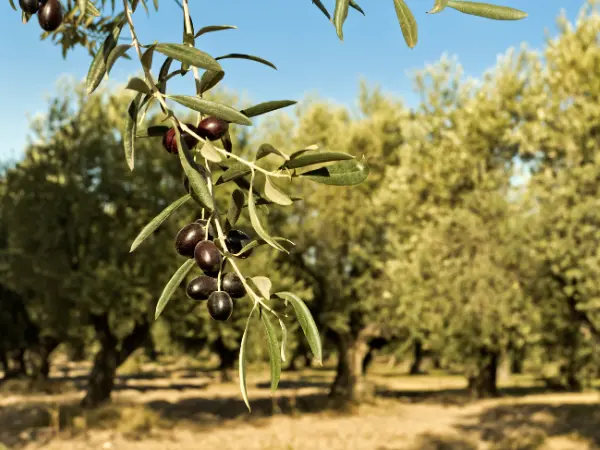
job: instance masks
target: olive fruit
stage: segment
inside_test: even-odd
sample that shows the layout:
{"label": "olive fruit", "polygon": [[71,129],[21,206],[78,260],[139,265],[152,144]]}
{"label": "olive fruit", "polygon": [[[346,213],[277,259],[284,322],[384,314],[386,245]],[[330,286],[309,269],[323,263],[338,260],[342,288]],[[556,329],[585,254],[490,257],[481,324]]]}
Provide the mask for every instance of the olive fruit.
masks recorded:
{"label": "olive fruit", "polygon": [[[208,239],[206,240],[213,240],[215,235],[215,231],[213,226],[212,224],[208,224]],[[203,227],[204,233],[203,237],[204,236],[206,236],[206,229],[208,221],[205,219],[199,219],[195,221],[195,223],[199,224]]]}
{"label": "olive fruit", "polygon": [[40,6],[38,0],[19,0],[19,4],[23,12],[30,14],[35,14],[38,10]]}
{"label": "olive fruit", "polygon": [[217,283],[217,279],[204,275],[202,275],[193,279],[188,285],[186,290],[187,294],[191,299],[196,300],[207,300],[212,293],[216,291],[218,287]]}
{"label": "olive fruit", "polygon": [[[169,153],[174,154],[178,154],[178,149],[175,131],[175,129],[171,127],[163,137],[163,146]],[[197,140],[187,132],[179,129],[181,137],[184,141],[188,148],[191,149],[197,144]],[[192,131],[198,132],[196,128],[191,124],[186,124]]]}
{"label": "olive fruit", "polygon": [[38,19],[40,27],[44,30],[50,32],[54,31],[62,24],[63,16],[63,11],[62,6],[59,0],[49,0],[38,10]]}
{"label": "olive fruit", "polygon": [[215,117],[207,117],[200,122],[197,128],[199,135],[204,138],[210,141],[214,141],[222,138],[227,132],[229,127],[229,123]]}
{"label": "olive fruit", "polygon": [[224,274],[221,279],[222,289],[226,292],[233,298],[243,298],[246,294],[246,290],[240,278],[234,273],[230,272]]}
{"label": "olive fruit", "polygon": [[222,261],[222,257],[220,252],[216,245],[211,241],[204,240],[199,242],[198,242],[194,250],[194,257],[197,265],[201,269],[208,275],[218,273]]}
{"label": "olive fruit", "polygon": [[[251,238],[245,233],[239,230],[232,229],[227,233],[226,240],[227,249],[233,254],[240,252],[242,248],[251,242]],[[238,257],[243,259],[248,258],[254,250],[250,249],[243,254],[238,256]]]}
{"label": "olive fruit", "polygon": [[200,224],[194,222],[185,226],[176,234],[175,245],[177,251],[180,255],[192,258],[194,257],[194,250],[199,241],[205,240],[206,232],[205,227]]}
{"label": "olive fruit", "polygon": [[211,294],[208,299],[207,306],[209,313],[213,319],[220,321],[227,321],[231,317],[233,310],[233,302],[230,296],[226,292],[222,291],[216,291]]}

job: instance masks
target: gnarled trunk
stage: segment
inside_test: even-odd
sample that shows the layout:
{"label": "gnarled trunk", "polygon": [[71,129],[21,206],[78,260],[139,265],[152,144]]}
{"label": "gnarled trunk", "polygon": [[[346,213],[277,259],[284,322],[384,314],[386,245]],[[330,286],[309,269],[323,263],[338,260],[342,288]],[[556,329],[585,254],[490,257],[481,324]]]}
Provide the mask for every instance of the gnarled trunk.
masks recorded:
{"label": "gnarled trunk", "polygon": [[497,396],[497,374],[500,357],[500,352],[486,348],[482,348],[479,352],[479,357],[475,363],[475,367],[472,374],[468,376],[468,389],[472,397],[477,398],[485,398]]}
{"label": "gnarled trunk", "polygon": [[111,394],[114,387],[116,372],[119,366],[136,350],[142,346],[150,330],[150,323],[145,320],[135,325],[133,330],[121,343],[120,349],[118,340],[111,332],[107,314],[99,316],[92,316],[92,322],[101,347],[94,359],[94,363],[88,379],[88,384],[86,394],[81,403],[83,407],[94,408],[110,400]]}
{"label": "gnarled trunk", "polygon": [[229,349],[225,344],[221,336],[219,336],[213,344],[213,351],[218,354],[219,360],[219,368],[221,382],[231,382],[233,379],[232,374],[238,354],[236,350]]}
{"label": "gnarled trunk", "polygon": [[423,345],[421,340],[415,339],[413,343],[413,360],[410,367],[409,372],[410,375],[417,375],[423,373],[421,368],[423,360]]}
{"label": "gnarled trunk", "polygon": [[376,337],[368,341],[368,349],[367,353],[364,358],[362,364],[362,375],[365,376],[373,360],[375,351],[380,350],[388,344],[389,344],[389,340],[381,337]]}

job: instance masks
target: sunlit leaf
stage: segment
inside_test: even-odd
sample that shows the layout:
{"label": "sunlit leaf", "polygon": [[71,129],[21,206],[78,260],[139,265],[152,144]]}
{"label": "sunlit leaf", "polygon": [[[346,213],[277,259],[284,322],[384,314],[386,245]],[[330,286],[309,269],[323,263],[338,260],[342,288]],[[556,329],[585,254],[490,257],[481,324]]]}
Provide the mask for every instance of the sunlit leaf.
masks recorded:
{"label": "sunlit leaf", "polygon": [[129,44],[122,44],[115,47],[110,53],[106,61],[106,73],[109,73],[119,57],[125,56],[127,51],[133,47]]}
{"label": "sunlit leaf", "polygon": [[263,227],[257,215],[256,206],[254,202],[253,191],[253,179],[249,190],[248,203],[248,209],[251,223],[253,228],[262,239],[266,241],[269,245],[277,249],[286,253],[290,253],[286,249],[277,243],[267,232]]}
{"label": "sunlit leaf", "polygon": [[265,102],[252,106],[241,111],[245,115],[248,117],[252,117],[264,114],[280,109],[293,105],[297,103],[296,101],[286,100],[281,100],[277,101],[271,101]]}
{"label": "sunlit leaf", "polygon": [[213,198],[209,191],[206,176],[203,168],[198,166],[194,161],[190,151],[185,143],[180,136],[179,130],[175,127],[175,131],[179,157],[183,168],[188,180],[193,193],[192,197],[203,206],[202,207],[210,211],[214,211],[214,203]]}
{"label": "sunlit leaf", "polygon": [[284,292],[286,291],[274,294],[278,297],[291,303],[301,327],[306,337],[312,352],[315,358],[320,365],[322,365],[322,349],[321,342],[317,326],[306,304],[296,295],[290,292]]}
{"label": "sunlit leaf", "polygon": [[156,126],[151,126],[145,129],[138,131],[136,135],[137,138],[154,137],[163,137],[168,131],[171,127],[163,125],[154,125]]}
{"label": "sunlit leaf", "polygon": [[282,168],[294,169],[327,162],[350,160],[354,159],[353,155],[341,152],[316,152],[306,151],[308,152],[297,153],[293,154],[290,160],[283,164]]}
{"label": "sunlit leaf", "polygon": [[367,179],[369,172],[369,167],[365,162],[354,160],[347,160],[331,165],[303,173],[299,176],[323,184],[340,186],[344,186],[360,184]]}
{"label": "sunlit leaf", "polygon": [[394,0],[394,4],[397,16],[405,41],[409,48],[413,48],[416,46],[418,39],[418,29],[416,21],[410,9],[403,0]]}
{"label": "sunlit leaf", "polygon": [[284,193],[271,181],[270,177],[266,177],[264,189],[265,196],[274,203],[285,206],[291,205],[294,202]]}
{"label": "sunlit leaf", "polygon": [[249,315],[247,321],[246,325],[241,341],[240,345],[239,360],[239,367],[238,371],[239,373],[240,387],[243,399],[249,411],[251,411],[251,409],[248,398],[246,382],[246,376],[247,360],[246,356],[247,348],[247,344],[249,329],[250,322],[253,314],[257,306],[254,306]]}
{"label": "sunlit leaf", "polygon": [[169,205],[142,229],[131,245],[130,252],[132,252],[149,236],[172,214],[181,206],[191,199],[191,195],[188,194],[178,199]]}
{"label": "sunlit leaf", "polygon": [[218,153],[214,146],[209,142],[211,141],[206,140],[202,147],[200,151],[201,155],[208,160],[217,163],[223,159],[220,153]]}
{"label": "sunlit leaf", "polygon": [[188,64],[192,66],[209,70],[218,71],[222,70],[220,64],[210,55],[196,48],[184,44],[170,43],[160,43],[156,45],[155,50],[178,61]]}
{"label": "sunlit leaf", "polygon": [[237,27],[236,26],[226,25],[220,25],[214,26],[206,26],[200,29],[195,35],[196,38],[204,34],[217,31],[233,29],[237,29]]}
{"label": "sunlit leaf", "polygon": [[90,94],[98,87],[105,75],[107,70],[107,61],[110,54],[115,47],[116,47],[118,38],[124,25],[121,21],[105,39],[102,45],[101,45],[93,59],[87,74],[86,83],[88,95]]}
{"label": "sunlit leaf", "polygon": [[269,278],[262,276],[251,277],[250,279],[255,286],[258,290],[262,298],[266,299],[266,300],[270,299],[271,294],[272,284]]}
{"label": "sunlit leaf", "polygon": [[202,94],[218,84],[224,77],[225,73],[224,71],[214,71],[206,70],[202,75],[198,83],[197,90],[200,94]]}
{"label": "sunlit leaf", "polygon": [[267,338],[267,344],[269,352],[271,377],[271,391],[276,391],[281,375],[281,358],[279,346],[275,329],[272,324],[266,312],[261,315],[261,319],[264,326]]}
{"label": "sunlit leaf", "polygon": [[216,60],[229,59],[243,59],[252,61],[260,63],[268,66],[276,70],[278,69],[274,64],[263,58],[247,54],[233,53],[225,55],[215,58]]}
{"label": "sunlit leaf", "polygon": [[162,312],[171,298],[174,292],[179,288],[181,283],[196,264],[194,259],[189,259],[180,266],[180,267],[174,274],[164,288],[156,307],[155,314],[155,321],[159,317]]}
{"label": "sunlit leaf", "polygon": [[177,95],[167,95],[166,97],[180,104],[198,112],[211,116],[213,116],[229,122],[247,126],[252,125],[252,123],[247,116],[227,105],[199,98],[195,96]]}
{"label": "sunlit leaf", "polygon": [[255,157],[255,161],[261,159],[270,154],[275,154],[287,160],[291,159],[288,155],[278,149],[267,143],[260,144],[260,146]]}
{"label": "sunlit leaf", "polygon": [[346,19],[347,19],[349,6],[349,0],[336,0],[333,19],[333,20],[338,38],[343,41],[343,26]]}
{"label": "sunlit leaf", "polygon": [[433,7],[430,11],[426,12],[429,14],[433,14],[438,13],[445,9],[448,3],[448,0],[434,0],[435,2]]}
{"label": "sunlit leaf", "polygon": [[126,89],[132,90],[145,94],[151,94],[151,90],[149,86],[147,85],[145,81],[137,77],[132,77],[129,81],[126,87]]}
{"label": "sunlit leaf", "polygon": [[[267,245],[269,244],[266,241],[262,239],[257,239],[259,240],[253,240],[249,243],[244,246],[236,255],[238,255],[246,253],[247,251],[252,249],[258,246]],[[288,239],[280,237],[274,237],[273,240],[277,242],[284,242],[289,244],[292,246],[296,245],[293,242]]]}
{"label": "sunlit leaf", "polygon": [[519,20],[527,17],[528,13],[509,7],[476,2],[462,1],[448,0],[447,6],[466,14],[478,16],[496,20]]}
{"label": "sunlit leaf", "polygon": [[135,142],[137,126],[137,122],[140,102],[143,94],[139,93],[130,104],[128,111],[126,127],[124,133],[123,140],[124,144],[125,158],[128,166],[131,171],[134,167],[135,147]]}

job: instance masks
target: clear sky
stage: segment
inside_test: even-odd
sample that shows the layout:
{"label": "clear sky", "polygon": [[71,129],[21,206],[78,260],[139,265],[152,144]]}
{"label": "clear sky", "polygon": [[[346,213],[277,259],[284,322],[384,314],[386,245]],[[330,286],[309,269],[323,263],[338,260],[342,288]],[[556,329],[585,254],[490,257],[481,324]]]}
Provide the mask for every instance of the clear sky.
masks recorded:
{"label": "clear sky", "polygon": [[[355,100],[360,78],[381,85],[383,89],[403,97],[410,104],[415,104],[409,72],[439,59],[444,53],[457,56],[467,75],[477,77],[495,64],[497,55],[526,41],[531,48],[542,48],[546,29],[552,35],[556,34],[555,19],[563,8],[572,21],[586,0],[487,0],[527,11],[530,17],[520,21],[493,21],[459,13],[449,8],[436,15],[424,14],[433,4],[433,0],[407,0],[415,15],[419,28],[419,44],[412,51],[404,43],[396,18],[392,1],[358,1],[366,13],[366,18],[351,9],[344,28],[345,42],[339,41],[331,24],[309,0],[220,0],[214,1],[192,0],[189,5],[196,28],[207,25],[236,25],[238,29],[211,33],[197,40],[197,46],[215,56],[233,52],[254,54],[270,60],[278,67],[277,71],[250,61],[223,60],[226,76],[222,84],[246,95],[255,102],[279,99],[301,99],[306,92],[314,92],[340,103],[352,105]],[[0,100],[0,130],[4,131],[0,147],[0,161],[14,160],[22,155],[28,132],[28,116],[46,110],[46,99],[53,91],[56,81],[61,75],[70,74],[77,79],[84,79],[91,59],[86,51],[78,49],[69,53],[65,61],[59,48],[48,41],[39,41],[40,29],[35,18],[23,26],[19,13],[13,11],[6,0],[0,0]],[[171,0],[160,0],[159,13],[151,11],[149,18],[141,6],[135,14],[134,19],[141,42],[180,42],[183,25],[180,8]],[[139,69],[138,63],[120,59],[111,73],[111,81],[124,82]],[[190,94],[193,82],[171,84],[179,93]],[[332,10],[333,0],[324,1]]]}

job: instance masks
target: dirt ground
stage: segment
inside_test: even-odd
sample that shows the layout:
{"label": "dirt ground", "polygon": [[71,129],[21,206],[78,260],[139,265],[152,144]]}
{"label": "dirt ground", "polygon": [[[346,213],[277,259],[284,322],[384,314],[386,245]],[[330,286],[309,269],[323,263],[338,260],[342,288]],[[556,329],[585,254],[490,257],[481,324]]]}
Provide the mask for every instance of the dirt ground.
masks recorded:
{"label": "dirt ground", "polygon": [[136,369],[135,373],[120,375],[111,405],[92,412],[84,412],[76,405],[82,396],[86,368],[79,366],[77,370],[64,369],[52,374],[53,382],[31,388],[18,381],[9,381],[0,386],[0,450],[3,442],[8,449],[85,450],[89,449],[132,450],[210,450],[214,449],[349,450],[476,450],[583,450],[600,449],[600,395],[596,392],[577,394],[548,393],[525,377],[504,379],[501,399],[471,401],[464,395],[464,378],[449,376],[399,376],[387,368],[375,367],[368,379],[376,386],[377,397],[370,403],[350,411],[342,412],[328,404],[326,394],[333,372],[329,370],[308,370],[297,373],[284,372],[278,392],[271,398],[267,373],[259,369],[252,370],[248,382],[252,413],[248,414],[242,401],[236,376],[231,383],[220,383],[215,373],[199,369],[169,368]]}

